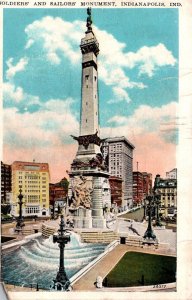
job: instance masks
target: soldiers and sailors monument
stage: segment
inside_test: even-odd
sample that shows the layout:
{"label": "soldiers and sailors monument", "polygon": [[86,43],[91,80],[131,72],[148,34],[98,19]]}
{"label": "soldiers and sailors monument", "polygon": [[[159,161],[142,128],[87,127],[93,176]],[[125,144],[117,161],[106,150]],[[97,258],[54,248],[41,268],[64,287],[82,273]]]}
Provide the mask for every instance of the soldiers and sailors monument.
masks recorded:
{"label": "soldiers and sailors monument", "polygon": [[101,142],[99,126],[99,108],[98,85],[98,72],[97,57],[99,53],[99,44],[92,28],[91,8],[87,8],[87,19],[85,36],[81,41],[80,47],[82,55],[82,71],[81,102],[80,125],[80,132],[78,137],[72,136],[78,143],[78,148],[76,156],[71,165],[71,169],[69,173],[70,180],[69,189],[69,199],[71,200],[70,209],[74,216],[74,226],[81,228],[106,228],[106,220],[104,217],[104,207],[110,208],[111,204],[111,198],[109,180],[109,175],[106,164],[100,149]]}

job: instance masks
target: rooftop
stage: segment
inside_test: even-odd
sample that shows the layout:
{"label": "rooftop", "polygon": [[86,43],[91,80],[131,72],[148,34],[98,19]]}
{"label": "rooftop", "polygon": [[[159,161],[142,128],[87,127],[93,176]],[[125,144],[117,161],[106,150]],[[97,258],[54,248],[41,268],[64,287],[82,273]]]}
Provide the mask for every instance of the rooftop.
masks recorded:
{"label": "rooftop", "polygon": [[127,144],[127,145],[133,149],[136,147],[128,140],[128,139],[123,136],[119,137],[113,137],[104,139],[104,142],[112,143],[115,142],[123,142]]}

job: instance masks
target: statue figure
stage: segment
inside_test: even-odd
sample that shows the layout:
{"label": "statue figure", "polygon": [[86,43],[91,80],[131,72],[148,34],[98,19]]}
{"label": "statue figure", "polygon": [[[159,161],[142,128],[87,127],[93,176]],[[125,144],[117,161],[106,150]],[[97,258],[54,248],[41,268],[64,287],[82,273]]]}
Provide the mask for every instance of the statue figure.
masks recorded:
{"label": "statue figure", "polygon": [[72,189],[73,197],[73,201],[71,205],[72,207],[77,208],[80,206],[82,206],[88,209],[92,208],[91,207],[91,196],[93,189],[87,181],[86,177],[82,176],[75,178],[74,183]]}
{"label": "statue figure", "polygon": [[88,31],[92,31],[92,26],[91,28],[92,23],[91,14],[91,8],[87,8],[87,15],[88,13],[87,21],[87,25]]}
{"label": "statue figure", "polygon": [[97,153],[95,158],[94,156],[89,162],[91,167],[97,167],[101,169],[102,170],[106,170],[107,168],[107,166],[105,160],[104,160],[102,155],[101,153]]}

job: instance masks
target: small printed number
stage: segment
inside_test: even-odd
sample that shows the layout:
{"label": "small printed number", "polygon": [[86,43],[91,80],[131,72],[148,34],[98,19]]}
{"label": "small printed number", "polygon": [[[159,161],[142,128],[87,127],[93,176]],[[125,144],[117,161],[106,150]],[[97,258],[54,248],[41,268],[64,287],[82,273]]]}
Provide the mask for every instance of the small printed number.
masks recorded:
{"label": "small printed number", "polygon": [[162,285],[158,284],[160,285],[154,285],[153,288],[166,288],[166,285]]}

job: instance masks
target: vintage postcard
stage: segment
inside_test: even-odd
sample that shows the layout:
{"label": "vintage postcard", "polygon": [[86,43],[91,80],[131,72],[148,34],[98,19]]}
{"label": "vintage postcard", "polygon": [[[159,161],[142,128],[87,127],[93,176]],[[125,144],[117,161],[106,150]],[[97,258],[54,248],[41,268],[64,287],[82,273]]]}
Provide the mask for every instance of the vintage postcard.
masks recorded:
{"label": "vintage postcard", "polygon": [[2,156],[1,162],[1,299],[91,299],[116,299],[191,299],[191,234],[190,230],[191,216],[190,192],[191,184],[191,123],[192,107],[191,103],[192,4],[188,1],[35,1],[0,1],[1,39]]}

